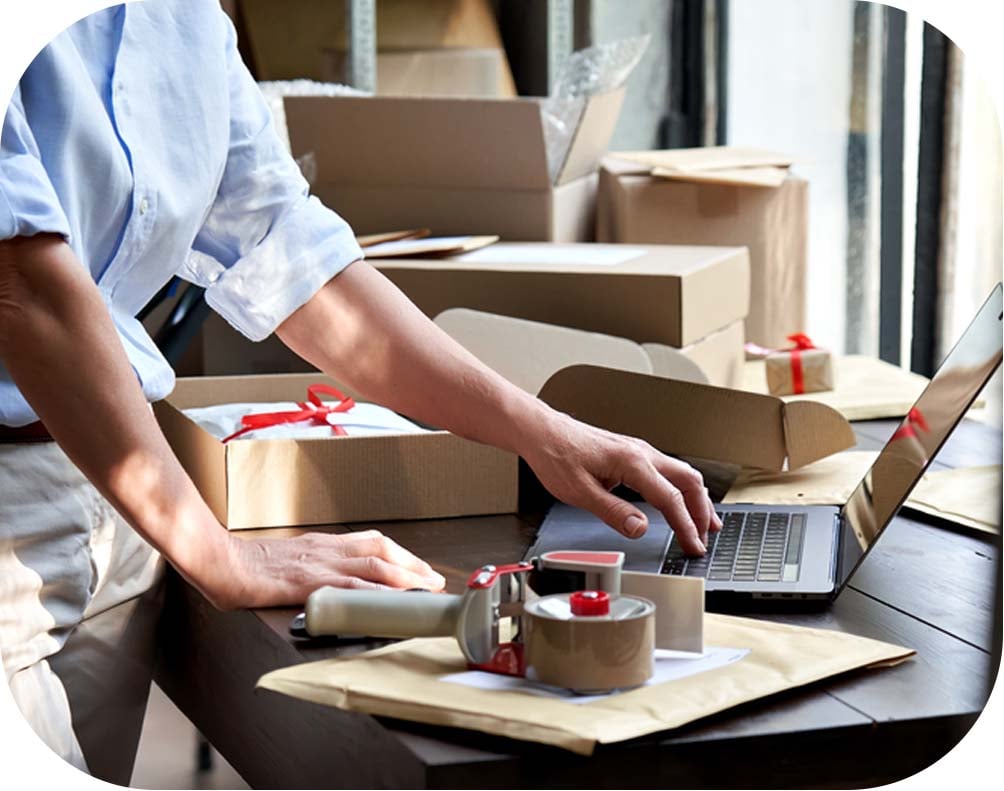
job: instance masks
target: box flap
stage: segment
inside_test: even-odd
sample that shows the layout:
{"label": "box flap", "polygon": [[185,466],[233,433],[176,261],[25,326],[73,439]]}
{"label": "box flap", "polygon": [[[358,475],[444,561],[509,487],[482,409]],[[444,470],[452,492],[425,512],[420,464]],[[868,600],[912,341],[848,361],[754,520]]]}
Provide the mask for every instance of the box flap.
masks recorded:
{"label": "box flap", "polygon": [[[786,457],[792,467],[854,445],[854,435],[846,421],[831,409],[823,412],[803,410],[787,417],[785,404],[780,399],[734,390],[591,366],[575,366],[561,370],[548,380],[540,392],[540,398],[553,407],[599,427],[645,439],[665,452],[777,471],[783,469]],[[797,454],[792,458],[788,445],[791,439]]]}
{"label": "box flap", "polygon": [[578,127],[573,136],[563,164],[558,173],[556,184],[560,185],[589,174],[597,170],[600,161],[606,152],[618,121],[625,92],[623,88],[589,97],[581,117]]}
{"label": "box flap", "polygon": [[293,156],[298,157],[313,151],[318,166],[318,182],[347,186],[394,186],[511,189],[547,189],[550,185],[539,103],[528,99],[485,99],[390,97],[343,97],[305,96],[285,98],[285,113]]}
{"label": "box flap", "polygon": [[536,394],[550,377],[561,369],[578,364],[587,364],[652,374],[650,358],[636,342],[612,336],[462,308],[453,308],[440,313],[435,320],[436,324],[484,363],[510,381],[531,394]]}
{"label": "box flap", "polygon": [[685,170],[657,167],[652,170],[652,176],[661,178],[699,183],[762,187],[779,187],[789,175],[785,168],[769,167],[728,168],[710,170]]}
{"label": "box flap", "polygon": [[784,430],[788,453],[788,469],[798,468],[836,452],[852,447],[856,444],[856,438],[850,425],[840,413],[824,404],[808,401],[799,401],[784,404]]}
{"label": "box flap", "polygon": [[781,153],[755,148],[732,146],[712,146],[704,147],[646,151],[613,152],[610,156],[644,165],[651,169],[662,168],[683,171],[707,171],[742,168],[761,168],[766,167],[789,168],[793,163],[793,159]]}

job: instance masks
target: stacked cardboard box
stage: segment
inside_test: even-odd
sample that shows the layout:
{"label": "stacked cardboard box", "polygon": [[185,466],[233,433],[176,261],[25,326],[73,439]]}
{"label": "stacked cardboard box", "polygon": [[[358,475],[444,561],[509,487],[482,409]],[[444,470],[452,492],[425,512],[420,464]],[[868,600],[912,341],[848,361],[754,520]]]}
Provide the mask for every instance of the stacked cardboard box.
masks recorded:
{"label": "stacked cardboard box", "polygon": [[658,152],[635,152],[625,159],[615,154],[603,159],[597,207],[597,240],[609,242],[634,243],[744,245],[750,250],[750,307],[745,326],[747,340],[771,348],[785,347],[787,335],[805,330],[808,191],[806,182],[785,171],[790,160],[764,152],[719,148]]}
{"label": "stacked cardboard box", "polygon": [[749,306],[749,263],[745,248],[580,244],[500,243],[474,252],[443,259],[384,259],[372,262],[431,318],[453,308],[463,308],[613,336],[642,344],[641,350],[653,363],[652,371],[671,370],[674,357],[681,355],[696,363],[710,383],[722,386],[739,386],[742,377],[744,335],[741,327]]}
{"label": "stacked cardboard box", "polygon": [[345,218],[359,235],[409,228],[429,228],[434,235],[497,235],[504,239],[567,242],[592,240],[595,227],[596,172],[616,125],[623,97],[623,89],[590,97],[570,138],[563,158],[553,170],[549,161],[548,141],[539,101],[532,99],[481,99],[301,96],[285,98],[285,114],[294,158],[312,154],[318,170],[313,192],[326,204]]}

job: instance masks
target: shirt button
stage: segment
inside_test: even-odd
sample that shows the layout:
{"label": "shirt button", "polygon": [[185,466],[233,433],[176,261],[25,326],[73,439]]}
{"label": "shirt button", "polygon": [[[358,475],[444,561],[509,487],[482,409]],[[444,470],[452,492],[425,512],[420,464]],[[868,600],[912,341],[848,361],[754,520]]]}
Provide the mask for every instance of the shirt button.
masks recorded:
{"label": "shirt button", "polygon": [[139,211],[140,215],[145,215],[149,209],[149,203],[148,199],[144,198],[139,202]]}

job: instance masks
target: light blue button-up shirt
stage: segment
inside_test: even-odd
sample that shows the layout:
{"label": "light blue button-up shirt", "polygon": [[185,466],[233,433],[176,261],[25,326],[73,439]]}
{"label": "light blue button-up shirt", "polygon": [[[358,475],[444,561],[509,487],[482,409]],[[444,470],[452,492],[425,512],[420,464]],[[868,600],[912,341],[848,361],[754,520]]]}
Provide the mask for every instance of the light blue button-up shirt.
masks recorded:
{"label": "light blue button-up shirt", "polygon": [[[208,304],[248,338],[261,341],[351,261],[363,257],[348,224],[309,195],[307,184],[275,132],[267,106],[237,52],[235,31],[216,0],[148,0],[102,11],[72,26],[43,50],[25,72],[7,110],[0,139],[0,239],[49,232],[63,235],[97,284],[148,400],[162,399],[173,388],[174,374],[135,315],[174,275],[204,287]],[[0,425],[20,426],[38,419],[0,363]]]}

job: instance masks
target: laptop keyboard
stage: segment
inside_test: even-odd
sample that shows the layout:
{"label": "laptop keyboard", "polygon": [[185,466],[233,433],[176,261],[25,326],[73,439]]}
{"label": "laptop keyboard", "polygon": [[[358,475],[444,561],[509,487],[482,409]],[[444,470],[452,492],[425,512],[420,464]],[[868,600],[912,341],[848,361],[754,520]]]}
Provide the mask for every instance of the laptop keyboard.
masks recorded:
{"label": "laptop keyboard", "polygon": [[806,514],[724,511],[718,513],[723,523],[722,531],[709,533],[706,555],[700,558],[688,558],[673,536],[662,571],[666,574],[703,577],[711,581],[760,582],[796,582],[798,578],[805,527]]}

